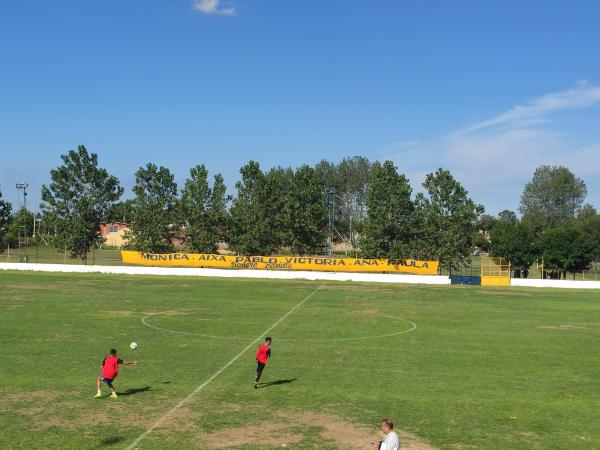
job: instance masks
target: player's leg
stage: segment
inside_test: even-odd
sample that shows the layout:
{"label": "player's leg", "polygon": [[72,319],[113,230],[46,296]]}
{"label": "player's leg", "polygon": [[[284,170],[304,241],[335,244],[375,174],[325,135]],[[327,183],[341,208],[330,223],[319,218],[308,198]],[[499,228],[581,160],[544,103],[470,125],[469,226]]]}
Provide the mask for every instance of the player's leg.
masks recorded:
{"label": "player's leg", "polygon": [[256,388],[258,384],[262,374],[265,364],[258,362],[257,367],[255,382],[255,388]]}
{"label": "player's leg", "polygon": [[112,383],[112,380],[106,380],[106,382],[111,391],[111,393],[110,397],[112,398],[116,398],[118,397],[115,389]]}
{"label": "player's leg", "polygon": [[100,398],[101,396],[101,377],[102,376],[98,377],[96,381],[97,393],[95,396],[95,398]]}

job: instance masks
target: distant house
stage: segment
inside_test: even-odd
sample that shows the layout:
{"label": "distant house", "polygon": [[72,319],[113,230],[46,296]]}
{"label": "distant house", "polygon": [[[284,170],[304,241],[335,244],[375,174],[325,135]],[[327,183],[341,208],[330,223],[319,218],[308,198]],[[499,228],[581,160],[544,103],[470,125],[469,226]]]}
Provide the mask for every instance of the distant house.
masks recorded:
{"label": "distant house", "polygon": [[105,239],[105,245],[120,248],[126,243],[123,237],[124,231],[130,231],[129,225],[127,223],[119,222],[101,223],[100,230],[102,235]]}

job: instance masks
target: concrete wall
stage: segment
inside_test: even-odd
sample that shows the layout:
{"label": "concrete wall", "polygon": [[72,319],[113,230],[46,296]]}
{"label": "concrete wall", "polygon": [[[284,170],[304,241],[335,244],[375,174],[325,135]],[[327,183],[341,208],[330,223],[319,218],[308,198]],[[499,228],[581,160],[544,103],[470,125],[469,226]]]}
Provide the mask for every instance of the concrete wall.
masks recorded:
{"label": "concrete wall", "polygon": [[535,279],[528,279],[514,278],[510,280],[512,286],[532,287],[545,288],[557,288],[580,289],[600,289],[600,281],[563,280]]}
{"label": "concrete wall", "polygon": [[385,274],[299,271],[247,270],[230,270],[199,268],[175,268],[131,266],[117,266],[46,264],[20,263],[0,263],[0,270],[13,270],[47,272],[98,273],[140,275],[196,276],[211,277],[273,279],[292,279],[369,282],[443,285],[450,284],[450,278],[446,276],[423,275]]}

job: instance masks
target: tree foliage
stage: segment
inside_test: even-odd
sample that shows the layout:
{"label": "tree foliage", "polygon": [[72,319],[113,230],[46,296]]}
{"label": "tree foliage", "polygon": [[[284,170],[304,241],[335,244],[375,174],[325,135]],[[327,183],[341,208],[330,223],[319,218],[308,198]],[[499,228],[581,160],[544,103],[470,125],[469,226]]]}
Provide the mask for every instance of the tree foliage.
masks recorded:
{"label": "tree foliage", "polygon": [[414,235],[415,217],[415,208],[411,198],[412,189],[407,178],[399,174],[394,164],[389,160],[383,164],[374,168],[370,182],[370,189],[366,200],[367,216],[364,226],[364,233],[360,241],[360,252],[363,257],[376,258],[405,258],[410,252],[410,246]]}
{"label": "tree foliage", "polygon": [[[600,261],[600,214],[592,214],[591,210],[586,214],[582,215],[577,221],[576,225],[577,227],[587,239],[589,239],[592,245],[592,256],[594,261]],[[593,212],[595,213],[595,208]]]}
{"label": "tree foliage", "polygon": [[537,254],[535,239],[536,239],[531,226],[525,222],[515,221],[511,220],[497,220],[490,230],[491,250],[492,255],[502,257],[509,260],[514,268],[526,269],[535,261]]}
{"label": "tree foliage", "polygon": [[230,211],[231,216],[229,242],[232,249],[243,255],[271,254],[279,248],[281,240],[281,232],[274,226],[277,222],[274,216],[282,212],[273,210],[274,205],[271,201],[273,197],[273,191],[268,187],[273,185],[268,183],[265,176],[257,162],[251,161],[240,169],[241,180],[236,183],[237,195],[234,199]]}
{"label": "tree foliage", "polygon": [[122,195],[123,191],[117,178],[109,174],[105,169],[98,167],[98,156],[94,153],[90,154],[84,146],[79,146],[77,150],[72,150],[60,157],[64,163],[50,172],[51,178],[51,184],[42,186],[42,201],[41,208],[47,219],[54,227],[54,235],[52,239],[58,248],[65,248],[70,251],[72,255],[80,258],[86,264],[88,254],[91,249],[104,241],[100,233],[100,224],[107,216],[109,211]]}
{"label": "tree foliage", "polygon": [[11,218],[12,204],[2,199],[2,194],[0,191],[0,239],[2,239],[7,230],[6,227]]}
{"label": "tree foliage", "polygon": [[366,157],[356,156],[342,159],[337,165],[326,160],[320,161],[315,167],[316,174],[322,181],[323,186],[327,188],[334,188],[336,192],[335,197],[334,225],[337,232],[353,242],[353,237],[357,232],[361,233],[367,214],[367,198],[369,190],[369,185],[374,165],[378,167],[379,163],[371,163]]}
{"label": "tree foliage", "polygon": [[532,180],[525,186],[519,207],[523,220],[532,224],[538,232],[555,227],[564,226],[570,223],[577,215],[587,194],[587,190],[584,181],[578,178],[566,167],[545,165],[537,168],[534,173]]}
{"label": "tree foliage", "polygon": [[418,249],[419,255],[440,261],[440,265],[451,269],[468,261],[473,245],[473,239],[478,217],[484,212],[483,206],[475,203],[461,184],[447,170],[439,169],[434,173],[428,174],[423,185],[427,192],[427,196],[421,193],[417,194],[416,200],[418,219],[419,236],[418,241],[420,245]]}
{"label": "tree foliage", "polygon": [[181,194],[179,209],[180,221],[185,226],[186,234],[190,250],[202,253],[214,253],[217,249],[217,244],[223,237],[227,224],[227,204],[226,191],[222,175],[218,174],[214,177],[213,188],[208,185],[208,172],[204,165],[197,165],[190,170],[190,176],[186,181]]}
{"label": "tree foliage", "polygon": [[142,251],[156,253],[174,251],[174,239],[180,238],[180,227],[178,223],[177,209],[177,185],[172,174],[168,168],[149,163],[144,167],[138,169],[135,174],[135,183],[133,190],[135,196],[131,203],[132,208],[130,219],[131,231],[125,233],[124,237],[127,242],[127,247]]}
{"label": "tree foliage", "polygon": [[306,164],[297,169],[293,175],[285,200],[284,211],[284,222],[288,233],[287,237],[287,243],[295,254],[315,254],[324,245],[327,234],[327,208],[323,184],[313,169]]}
{"label": "tree foliage", "polygon": [[553,268],[565,270],[573,273],[573,278],[575,278],[575,272],[588,269],[594,257],[594,245],[589,236],[576,226],[571,224],[566,226],[555,228],[547,231],[542,238],[544,263],[546,268]]}

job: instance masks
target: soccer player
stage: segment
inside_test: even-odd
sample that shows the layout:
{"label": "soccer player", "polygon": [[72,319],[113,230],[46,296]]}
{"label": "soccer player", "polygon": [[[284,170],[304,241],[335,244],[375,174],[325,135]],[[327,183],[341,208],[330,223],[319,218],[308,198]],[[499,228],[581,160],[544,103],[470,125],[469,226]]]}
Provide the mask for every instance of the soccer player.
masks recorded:
{"label": "soccer player", "polygon": [[267,336],[265,339],[265,343],[259,346],[256,354],[257,368],[256,374],[255,383],[254,387],[257,388],[260,379],[263,371],[268,361],[268,359],[271,355],[271,351],[270,347],[272,342],[272,338]]}
{"label": "soccer player", "polygon": [[94,398],[101,398],[101,382],[105,382],[111,391],[110,398],[116,398],[118,397],[113,385],[114,380],[118,374],[119,370],[119,364],[128,365],[133,365],[137,364],[137,361],[124,361],[117,356],[117,350],[113,348],[107,356],[102,360],[102,372],[96,381],[97,393]]}

